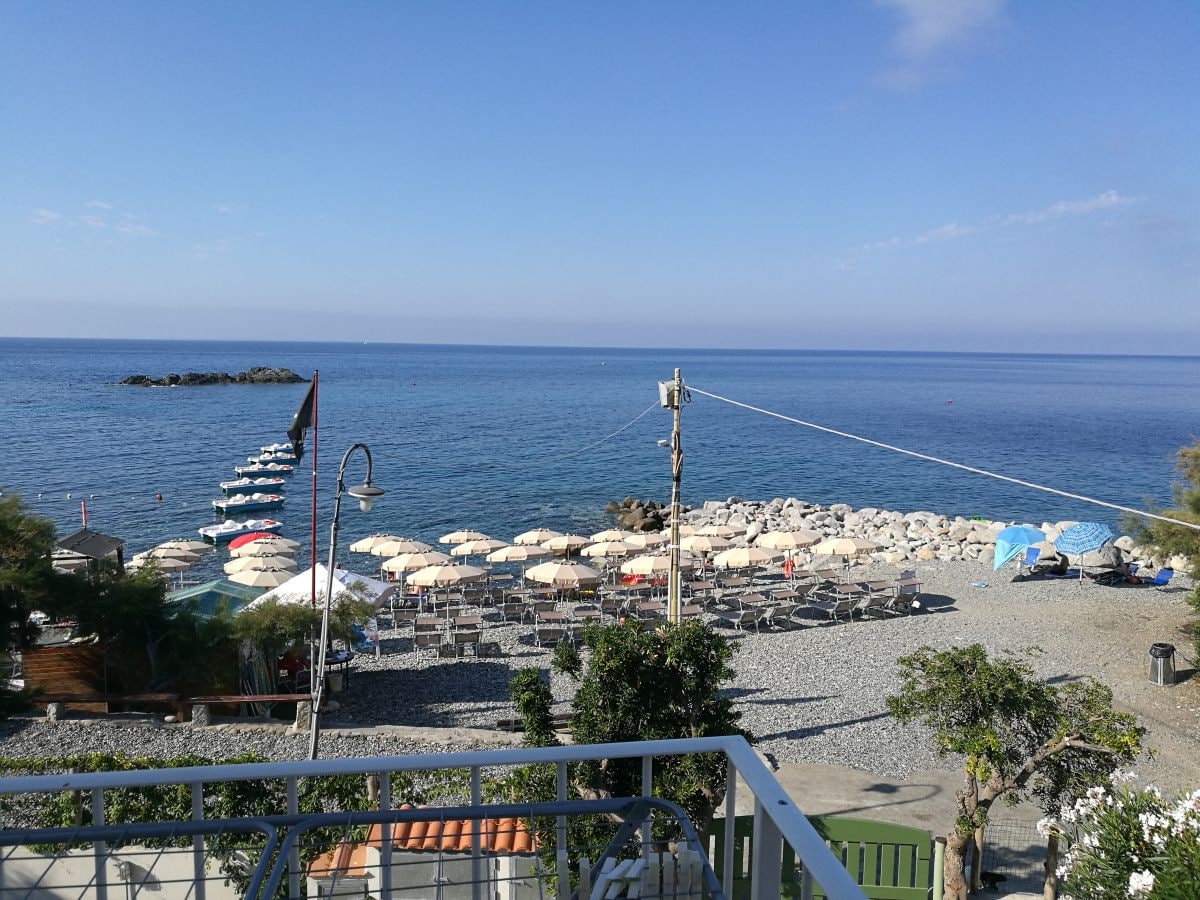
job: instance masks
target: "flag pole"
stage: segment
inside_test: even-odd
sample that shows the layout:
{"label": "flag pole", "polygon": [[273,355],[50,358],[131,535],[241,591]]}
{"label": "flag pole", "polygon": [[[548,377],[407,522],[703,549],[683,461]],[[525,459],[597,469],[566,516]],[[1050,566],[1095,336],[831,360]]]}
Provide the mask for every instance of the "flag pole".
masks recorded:
{"label": "flag pole", "polygon": [[316,607],[317,516],[317,480],[318,390],[318,370],[314,370],[313,383],[313,402],[311,419],[313,436],[311,457],[312,469],[312,491],[310,545],[311,575],[311,588],[310,603],[312,607]]}

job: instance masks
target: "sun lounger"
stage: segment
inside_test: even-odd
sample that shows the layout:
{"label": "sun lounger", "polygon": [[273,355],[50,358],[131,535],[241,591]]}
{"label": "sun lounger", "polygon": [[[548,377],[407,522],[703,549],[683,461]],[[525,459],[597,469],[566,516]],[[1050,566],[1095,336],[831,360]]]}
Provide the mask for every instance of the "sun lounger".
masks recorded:
{"label": "sun lounger", "polygon": [[857,602],[856,598],[826,599],[810,599],[808,606],[825,613],[832,621],[836,622],[844,615],[848,621],[852,619],[852,612]]}
{"label": "sun lounger", "polygon": [[714,614],[741,632],[743,630],[752,625],[755,631],[759,632],[759,625],[763,612],[759,609],[749,608],[741,611],[729,610],[719,610]]}

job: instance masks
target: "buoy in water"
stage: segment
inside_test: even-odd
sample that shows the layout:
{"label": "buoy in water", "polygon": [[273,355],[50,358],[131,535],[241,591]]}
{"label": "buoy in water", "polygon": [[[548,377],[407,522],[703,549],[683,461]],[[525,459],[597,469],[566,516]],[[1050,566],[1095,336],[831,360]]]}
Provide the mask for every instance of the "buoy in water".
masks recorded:
{"label": "buoy in water", "polygon": [[164,499],[161,493],[156,493],[155,498],[156,502],[160,502]]}

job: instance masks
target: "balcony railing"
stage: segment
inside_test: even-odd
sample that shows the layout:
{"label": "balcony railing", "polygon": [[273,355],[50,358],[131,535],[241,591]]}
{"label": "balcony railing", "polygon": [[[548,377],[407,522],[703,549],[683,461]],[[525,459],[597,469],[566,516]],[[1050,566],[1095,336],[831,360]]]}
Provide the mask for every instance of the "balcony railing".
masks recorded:
{"label": "balcony railing", "polygon": [[[148,900],[217,900],[218,889],[227,897],[226,874],[213,872],[218,852],[228,862],[230,847],[252,847],[239,887],[246,898],[305,897],[306,870],[301,861],[303,834],[311,837],[310,847],[343,849],[328,856],[331,877],[307,881],[309,898],[315,888],[325,896],[470,898],[608,896],[734,897],[734,871],[748,872],[753,900],[780,897],[784,844],[793,849],[808,894],[813,884],[833,900],[858,900],[865,895],[744,739],[735,736],[438,754],[0,778],[7,819],[0,835],[0,899],[63,897],[134,900],[140,893]],[[721,861],[705,858],[704,844],[682,811],[652,794],[654,759],[697,753],[722,753],[729,762]],[[106,821],[106,794],[123,789],[179,785],[190,789],[192,816],[186,821],[129,824]],[[299,802],[302,779],[351,775],[378,778],[378,809],[371,812],[302,815]],[[590,800],[571,799],[567,772],[570,763],[609,759],[641,759],[642,797]],[[275,815],[246,819],[205,818],[206,785],[233,782],[283,781],[287,806]],[[460,769],[469,775],[469,805],[455,808],[396,808],[392,801],[392,776]],[[557,802],[489,805],[482,800],[486,773],[537,764],[555,767]],[[87,824],[47,830],[18,827],[23,798],[74,793]],[[542,855],[526,852],[526,868],[502,874],[494,844],[496,823],[515,817],[542,847],[554,847],[554,863],[544,870]],[[427,822],[461,822],[462,838],[453,860],[440,850],[423,856],[399,852],[399,836]],[[604,846],[568,846],[569,823],[575,816],[604,816],[613,829]],[[748,864],[733,859],[740,784],[753,798],[753,837]],[[670,847],[650,839],[649,820],[675,819]],[[419,864],[424,888],[413,883]],[[356,847],[365,849],[350,863]]]}

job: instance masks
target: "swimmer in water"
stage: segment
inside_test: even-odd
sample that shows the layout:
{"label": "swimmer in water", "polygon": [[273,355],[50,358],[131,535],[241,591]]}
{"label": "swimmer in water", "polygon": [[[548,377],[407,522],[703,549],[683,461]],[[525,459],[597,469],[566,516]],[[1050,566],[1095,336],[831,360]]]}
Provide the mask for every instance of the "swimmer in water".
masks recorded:
{"label": "swimmer in water", "polygon": [[164,499],[161,493],[156,493],[155,498],[156,502],[160,502]]}

